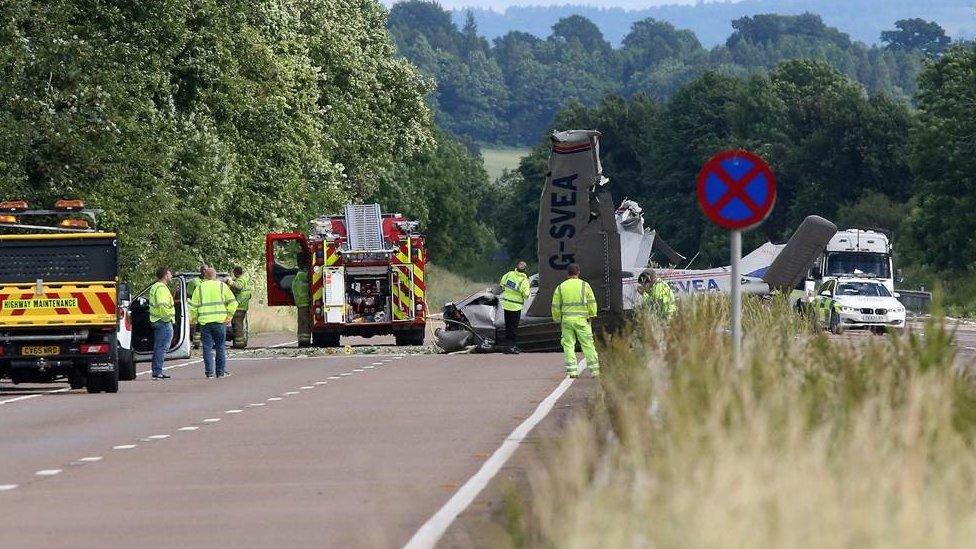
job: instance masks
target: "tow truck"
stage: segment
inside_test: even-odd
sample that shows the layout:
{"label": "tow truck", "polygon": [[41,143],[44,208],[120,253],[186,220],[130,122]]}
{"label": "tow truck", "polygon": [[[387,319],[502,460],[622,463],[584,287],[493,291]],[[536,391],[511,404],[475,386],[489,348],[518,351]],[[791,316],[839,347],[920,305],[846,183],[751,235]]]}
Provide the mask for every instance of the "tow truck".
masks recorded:
{"label": "tow truck", "polygon": [[[9,379],[14,383],[34,382],[45,383],[66,379],[73,389],[86,388],[89,393],[118,392],[120,380],[134,379],[136,375],[132,349],[127,344],[129,339],[128,320],[119,307],[118,242],[116,233],[95,230],[97,210],[86,209],[80,200],[59,200],[53,209],[31,210],[25,201],[0,201],[0,377]],[[124,345],[119,331],[126,332]]]}

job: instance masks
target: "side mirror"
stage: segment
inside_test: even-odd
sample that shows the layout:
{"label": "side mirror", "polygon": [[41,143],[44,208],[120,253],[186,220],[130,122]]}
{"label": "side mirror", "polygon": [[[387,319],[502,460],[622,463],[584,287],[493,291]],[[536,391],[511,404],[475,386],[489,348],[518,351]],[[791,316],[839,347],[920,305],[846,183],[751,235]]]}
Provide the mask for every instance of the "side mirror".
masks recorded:
{"label": "side mirror", "polygon": [[131,291],[127,283],[119,283],[117,290],[118,301],[121,303],[131,301]]}
{"label": "side mirror", "polygon": [[831,296],[831,292],[829,290],[825,290],[819,293],[821,294],[818,294],[825,297],[829,297]]}
{"label": "side mirror", "polygon": [[892,295],[896,298],[900,298],[901,296],[901,294],[897,292],[896,292]]}

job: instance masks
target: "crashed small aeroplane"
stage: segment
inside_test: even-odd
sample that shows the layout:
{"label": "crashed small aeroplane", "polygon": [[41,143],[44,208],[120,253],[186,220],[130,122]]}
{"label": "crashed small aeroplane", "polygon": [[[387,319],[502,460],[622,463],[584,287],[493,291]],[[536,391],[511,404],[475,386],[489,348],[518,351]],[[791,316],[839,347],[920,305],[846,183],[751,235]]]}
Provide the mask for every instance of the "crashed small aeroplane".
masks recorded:
{"label": "crashed small aeroplane", "polygon": [[[552,295],[557,285],[566,278],[565,270],[572,262],[580,265],[582,278],[590,282],[599,305],[599,313],[592,323],[596,332],[613,325],[638,303],[637,276],[648,267],[652,253],[659,253],[673,266],[686,260],[645,225],[640,205],[625,199],[618,208],[614,209],[609,179],[603,175],[599,155],[599,132],[591,130],[553,132],[549,168],[541,197],[538,227],[538,255],[539,273],[530,277],[531,294],[525,303],[519,329],[519,348],[528,351],[559,351],[560,326],[552,321],[550,310]],[[793,288],[802,278],[836,231],[836,226],[823,218],[812,216],[805,220],[786,245],[766,244],[744,258],[742,283],[748,293],[766,293],[779,288]],[[501,289],[496,286],[446,304],[443,311],[446,327],[435,331],[437,346],[450,352],[472,347],[479,351],[491,351],[504,332],[504,316],[499,296]],[[731,284],[728,267],[709,270],[655,269],[680,295],[696,292],[728,292]]]}

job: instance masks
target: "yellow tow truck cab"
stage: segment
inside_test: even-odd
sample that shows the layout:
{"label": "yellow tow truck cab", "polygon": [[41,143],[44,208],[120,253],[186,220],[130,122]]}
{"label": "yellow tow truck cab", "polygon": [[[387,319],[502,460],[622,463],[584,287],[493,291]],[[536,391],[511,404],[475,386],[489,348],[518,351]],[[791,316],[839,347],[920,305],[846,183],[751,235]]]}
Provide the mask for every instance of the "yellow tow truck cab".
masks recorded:
{"label": "yellow tow truck cab", "polygon": [[131,325],[119,304],[119,285],[118,240],[115,233],[94,230],[96,210],[87,210],[80,201],[59,201],[54,210],[29,210],[24,202],[0,202],[0,378],[8,378],[15,383],[44,383],[67,379],[72,388],[87,388],[88,392],[118,392],[119,380],[135,379],[135,369],[131,346],[120,343],[119,330],[131,332]]}

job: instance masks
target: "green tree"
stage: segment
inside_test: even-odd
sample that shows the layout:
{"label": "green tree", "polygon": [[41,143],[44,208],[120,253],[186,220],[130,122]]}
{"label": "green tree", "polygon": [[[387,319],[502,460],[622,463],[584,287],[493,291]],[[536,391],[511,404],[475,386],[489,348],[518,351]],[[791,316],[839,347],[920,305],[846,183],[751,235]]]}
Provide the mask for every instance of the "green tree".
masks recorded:
{"label": "green tree", "polygon": [[972,115],[976,97],[976,88],[972,80],[976,70],[976,47],[971,45],[951,49],[924,70],[920,79],[919,107],[920,121],[912,157],[912,168],[919,182],[917,204],[910,216],[913,237],[924,263],[941,271],[959,270],[976,266],[976,216],[976,148],[976,119]]}
{"label": "green tree", "polygon": [[929,22],[919,18],[899,20],[895,22],[896,30],[881,32],[881,41],[886,44],[888,49],[914,51],[935,55],[942,54],[952,41],[946,34],[944,29],[937,22]]}

